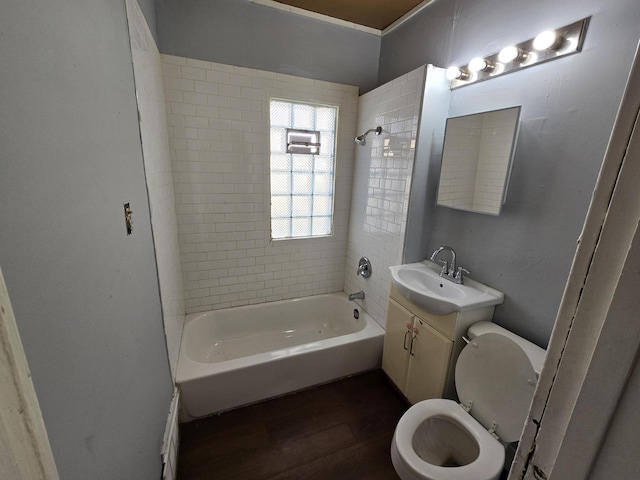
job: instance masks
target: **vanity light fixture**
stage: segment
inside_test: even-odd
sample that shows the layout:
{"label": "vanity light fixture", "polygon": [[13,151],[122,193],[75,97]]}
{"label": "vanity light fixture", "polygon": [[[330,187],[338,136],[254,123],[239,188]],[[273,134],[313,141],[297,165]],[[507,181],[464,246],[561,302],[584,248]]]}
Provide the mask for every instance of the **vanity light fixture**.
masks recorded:
{"label": "vanity light fixture", "polygon": [[533,38],[517,44],[507,45],[496,53],[482,57],[475,57],[466,65],[448,67],[446,77],[450,82],[450,88],[453,89],[519,70],[581,51],[590,17],[588,17],[571,24],[552,30],[545,30]]}

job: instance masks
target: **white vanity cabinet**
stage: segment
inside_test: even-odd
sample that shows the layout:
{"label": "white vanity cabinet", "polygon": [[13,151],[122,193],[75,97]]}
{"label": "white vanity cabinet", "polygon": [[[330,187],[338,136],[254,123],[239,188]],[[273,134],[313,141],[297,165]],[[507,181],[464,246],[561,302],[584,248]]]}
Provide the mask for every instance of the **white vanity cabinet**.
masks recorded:
{"label": "white vanity cabinet", "polygon": [[454,369],[456,358],[465,344],[462,338],[471,324],[483,320],[491,321],[495,306],[481,308],[463,312],[454,312],[447,315],[433,315],[405,298],[392,286],[388,309],[382,368],[391,380],[412,404],[430,398],[455,398]]}
{"label": "white vanity cabinet", "polygon": [[396,302],[390,299],[388,307],[387,320],[384,342],[384,350],[382,364],[382,368],[394,384],[404,393],[407,379],[410,356],[410,348],[412,340],[414,322],[415,316]]}

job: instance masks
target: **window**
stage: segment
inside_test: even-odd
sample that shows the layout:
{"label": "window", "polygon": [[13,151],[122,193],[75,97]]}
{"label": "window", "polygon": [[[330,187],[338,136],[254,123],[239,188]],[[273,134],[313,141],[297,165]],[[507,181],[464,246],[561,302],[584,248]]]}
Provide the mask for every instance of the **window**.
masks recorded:
{"label": "window", "polygon": [[332,234],[332,225],[336,128],[338,107],[303,104],[273,99],[270,103],[270,162],[271,206],[271,239],[280,239],[306,237],[327,236]]}

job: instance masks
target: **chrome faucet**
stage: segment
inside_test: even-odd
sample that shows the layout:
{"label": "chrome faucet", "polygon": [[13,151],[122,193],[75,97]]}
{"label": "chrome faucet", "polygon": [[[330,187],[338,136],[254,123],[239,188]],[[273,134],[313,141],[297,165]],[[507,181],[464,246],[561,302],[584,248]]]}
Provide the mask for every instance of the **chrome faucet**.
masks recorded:
{"label": "chrome faucet", "polygon": [[[443,264],[443,268],[441,272],[441,276],[447,276],[451,274],[451,272],[455,272],[456,264],[456,256],[455,252],[453,248],[448,246],[441,246],[433,252],[430,258],[430,260],[434,262],[438,262]],[[451,255],[451,259],[450,263],[442,260],[438,261],[437,258],[442,251],[449,251]]]}
{"label": "chrome faucet", "polygon": [[361,300],[365,299],[365,295],[364,291],[360,291],[360,292],[353,293],[348,296],[349,301],[352,301],[356,299],[361,299]]}
{"label": "chrome faucet", "polygon": [[[441,271],[440,276],[459,284],[463,284],[463,273],[469,274],[470,272],[466,269],[462,267],[456,267],[456,255],[454,249],[448,246],[441,246],[434,251],[430,258],[430,261],[442,263],[443,267]],[[449,251],[451,255],[450,262],[436,259],[442,251]]]}

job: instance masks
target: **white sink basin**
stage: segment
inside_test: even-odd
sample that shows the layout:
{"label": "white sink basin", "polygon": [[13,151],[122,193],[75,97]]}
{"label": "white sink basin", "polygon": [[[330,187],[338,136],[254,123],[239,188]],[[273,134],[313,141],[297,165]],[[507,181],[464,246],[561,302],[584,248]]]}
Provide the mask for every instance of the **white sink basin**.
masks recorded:
{"label": "white sink basin", "polygon": [[483,307],[501,304],[505,298],[503,293],[488,286],[467,278],[464,279],[464,284],[457,284],[452,281],[439,276],[442,267],[428,260],[424,262],[390,267],[393,284],[404,297],[431,313],[438,315],[445,315],[450,313],[470,310]]}

